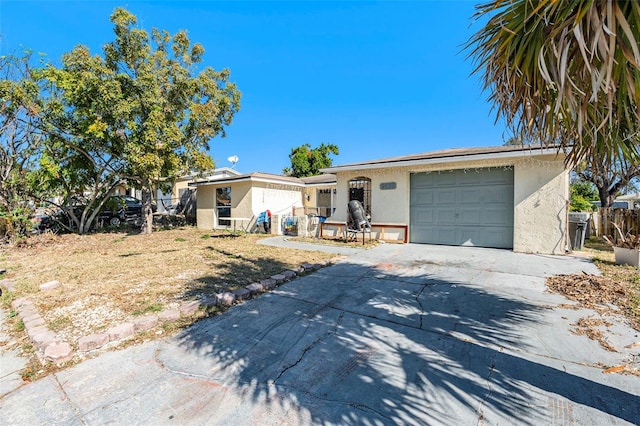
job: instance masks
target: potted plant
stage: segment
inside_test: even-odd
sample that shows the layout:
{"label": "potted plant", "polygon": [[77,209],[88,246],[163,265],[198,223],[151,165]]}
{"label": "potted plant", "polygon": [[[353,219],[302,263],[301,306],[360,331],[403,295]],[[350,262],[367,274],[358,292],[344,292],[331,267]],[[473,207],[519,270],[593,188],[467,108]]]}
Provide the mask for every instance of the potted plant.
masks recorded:
{"label": "potted plant", "polygon": [[602,236],[614,249],[615,263],[619,265],[630,265],[636,267],[640,266],[640,235],[633,234],[629,231],[625,235],[615,223],[614,226],[619,236],[617,241],[612,237]]}

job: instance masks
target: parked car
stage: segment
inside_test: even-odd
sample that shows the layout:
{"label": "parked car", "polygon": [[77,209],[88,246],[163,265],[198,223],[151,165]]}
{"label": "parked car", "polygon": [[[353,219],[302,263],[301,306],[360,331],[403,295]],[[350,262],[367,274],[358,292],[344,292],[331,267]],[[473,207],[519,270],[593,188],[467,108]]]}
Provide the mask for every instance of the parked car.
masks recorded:
{"label": "parked car", "polygon": [[[106,225],[117,226],[124,222],[138,226],[142,224],[142,201],[134,197],[119,195],[109,197],[96,219],[96,226],[101,227]],[[71,220],[61,208],[42,215],[38,218],[34,218],[34,229],[38,232],[49,230],[56,232],[63,231],[65,226],[71,227]],[[83,205],[75,205],[73,208],[75,214],[78,218],[82,213]],[[157,207],[153,202],[150,207],[155,214]]]}
{"label": "parked car", "polygon": [[[122,221],[132,221],[137,225],[142,218],[142,209],[143,205],[142,201],[134,197],[123,195],[116,195],[109,198],[99,218],[101,220],[108,220],[108,223],[113,226],[119,226]],[[152,212],[155,213],[157,209],[156,203],[151,203]]]}

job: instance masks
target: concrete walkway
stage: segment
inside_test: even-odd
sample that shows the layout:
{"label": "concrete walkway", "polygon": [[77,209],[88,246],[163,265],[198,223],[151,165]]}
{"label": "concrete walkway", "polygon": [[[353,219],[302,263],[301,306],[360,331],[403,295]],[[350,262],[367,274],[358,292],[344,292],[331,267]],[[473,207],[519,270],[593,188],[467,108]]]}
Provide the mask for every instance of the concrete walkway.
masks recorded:
{"label": "concrete walkway", "polygon": [[[17,345],[7,333],[5,321],[7,316],[6,312],[0,309],[0,397],[13,391],[24,384],[21,374],[27,363],[27,358],[20,356],[20,350],[16,347]],[[0,410],[0,415],[3,413]]]}
{"label": "concrete walkway", "polygon": [[544,276],[574,272],[598,272],[586,259],[518,254],[500,250],[410,245],[383,245],[356,254],[335,265],[295,280],[169,338],[102,355],[18,389],[0,399],[0,424],[218,424],[222,425],[329,424],[448,424],[465,425],[492,424],[635,424],[640,420],[640,377],[603,373],[603,366],[630,364],[640,349],[625,349],[640,340],[639,333],[613,318],[606,336],[620,352],[608,352],[589,338],[571,333],[572,323],[583,317],[598,317],[595,311],[569,308],[566,298],[545,292]]}
{"label": "concrete walkway", "polygon": [[364,249],[356,248],[348,246],[341,246],[325,244],[316,244],[292,240],[288,237],[284,236],[276,236],[259,240],[257,244],[279,247],[296,249],[314,251],[320,251],[324,252],[350,256],[364,251]]}

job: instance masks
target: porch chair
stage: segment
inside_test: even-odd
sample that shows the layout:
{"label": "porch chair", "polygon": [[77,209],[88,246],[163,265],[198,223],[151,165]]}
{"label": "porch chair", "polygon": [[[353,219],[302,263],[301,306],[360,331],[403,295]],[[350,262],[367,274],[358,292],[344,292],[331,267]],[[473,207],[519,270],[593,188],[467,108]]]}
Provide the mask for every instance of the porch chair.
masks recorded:
{"label": "porch chair", "polygon": [[369,242],[372,238],[371,233],[372,233],[371,224],[360,201],[356,200],[351,200],[348,204],[348,220],[347,220],[344,233],[345,241],[357,241],[358,234],[362,233],[362,244],[365,245],[365,234],[369,234]]}

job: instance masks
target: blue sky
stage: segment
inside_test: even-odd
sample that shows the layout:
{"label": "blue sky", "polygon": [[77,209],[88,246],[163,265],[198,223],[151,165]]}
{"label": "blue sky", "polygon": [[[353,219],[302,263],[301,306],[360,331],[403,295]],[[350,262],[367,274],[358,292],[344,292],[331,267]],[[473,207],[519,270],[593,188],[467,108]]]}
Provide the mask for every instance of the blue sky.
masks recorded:
{"label": "blue sky", "polygon": [[138,26],[148,30],[154,27],[172,32],[186,28],[192,41],[201,42],[205,49],[204,65],[217,69],[228,68],[242,95],[242,107],[224,137],[211,140],[211,154],[219,167],[229,166],[228,157],[235,154],[240,158],[235,168],[244,173],[256,171],[279,173],[288,165],[290,149],[308,142],[314,147],[323,142],[337,144],[341,153],[333,158],[336,165],[448,148],[503,145],[504,126],[494,124],[494,117],[478,78],[470,75],[473,65],[461,47],[481,26],[471,20],[477,1],[414,1],[354,2],[332,1],[317,2],[181,1],[27,1],[1,0],[0,5],[0,48],[3,53],[28,48],[45,53],[50,61],[59,64],[61,55],[79,44],[87,45],[95,53],[100,53],[102,45],[114,39],[109,16],[117,5],[125,7],[138,17]]}

